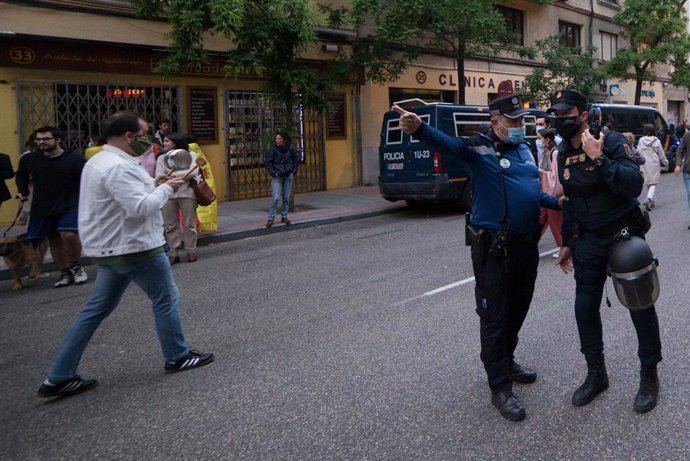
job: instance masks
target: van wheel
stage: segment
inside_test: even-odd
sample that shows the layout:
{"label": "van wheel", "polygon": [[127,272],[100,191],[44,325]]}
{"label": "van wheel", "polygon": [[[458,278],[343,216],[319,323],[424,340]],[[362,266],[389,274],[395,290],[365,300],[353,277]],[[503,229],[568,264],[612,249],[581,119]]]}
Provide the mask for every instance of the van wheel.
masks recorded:
{"label": "van wheel", "polygon": [[424,203],[424,202],[418,200],[410,199],[406,199],[405,201],[408,207],[412,209],[419,209],[423,207]]}

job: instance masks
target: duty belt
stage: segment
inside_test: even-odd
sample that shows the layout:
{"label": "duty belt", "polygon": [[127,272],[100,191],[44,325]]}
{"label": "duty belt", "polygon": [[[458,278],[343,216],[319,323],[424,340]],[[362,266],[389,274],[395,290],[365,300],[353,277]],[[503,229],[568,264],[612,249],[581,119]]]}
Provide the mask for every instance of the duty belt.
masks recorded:
{"label": "duty belt", "polygon": [[518,234],[505,231],[497,230],[491,230],[481,229],[478,231],[478,235],[487,234],[492,240],[496,238],[501,232],[507,233],[507,242],[511,244],[517,243],[521,243],[536,242],[536,233]]}

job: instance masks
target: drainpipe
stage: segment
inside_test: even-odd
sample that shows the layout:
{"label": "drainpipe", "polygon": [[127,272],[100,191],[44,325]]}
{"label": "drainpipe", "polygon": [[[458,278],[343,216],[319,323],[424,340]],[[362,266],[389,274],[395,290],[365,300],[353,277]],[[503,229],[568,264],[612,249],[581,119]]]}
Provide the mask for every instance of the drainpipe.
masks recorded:
{"label": "drainpipe", "polygon": [[353,157],[355,168],[353,169],[355,174],[355,185],[359,186],[363,185],[363,166],[364,160],[363,156],[362,137],[361,112],[361,98],[360,91],[361,85],[357,83],[353,92],[354,106],[355,110],[353,115],[355,119],[355,138],[354,153]]}
{"label": "drainpipe", "polygon": [[594,0],[590,0],[590,18],[588,30],[588,45],[593,45],[593,29],[594,7]]}

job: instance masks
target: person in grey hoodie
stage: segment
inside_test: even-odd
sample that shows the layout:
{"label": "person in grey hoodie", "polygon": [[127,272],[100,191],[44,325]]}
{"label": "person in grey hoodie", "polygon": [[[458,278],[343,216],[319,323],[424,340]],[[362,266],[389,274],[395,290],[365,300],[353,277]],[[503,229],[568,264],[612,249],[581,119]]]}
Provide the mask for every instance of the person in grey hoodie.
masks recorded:
{"label": "person in grey hoodie", "polygon": [[644,124],[643,131],[644,136],[638,141],[638,152],[645,157],[645,163],[640,166],[644,177],[644,182],[647,187],[647,196],[643,204],[649,212],[655,205],[655,195],[657,185],[660,179],[661,169],[662,164],[666,168],[669,164],[660,141],[656,136],[656,130],[654,125],[650,124]]}

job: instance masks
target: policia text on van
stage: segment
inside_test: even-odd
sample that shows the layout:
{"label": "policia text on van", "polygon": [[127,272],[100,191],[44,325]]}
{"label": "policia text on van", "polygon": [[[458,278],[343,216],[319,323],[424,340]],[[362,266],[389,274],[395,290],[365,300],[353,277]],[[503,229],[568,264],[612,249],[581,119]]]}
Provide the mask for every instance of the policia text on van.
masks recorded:
{"label": "policia text on van", "polygon": [[[390,201],[405,200],[411,207],[429,202],[460,201],[463,208],[469,210],[471,203],[471,184],[467,167],[459,158],[431,148],[426,144],[413,136],[403,133],[399,125],[399,115],[391,110],[384,115],[380,139],[379,156],[380,173],[379,178],[379,189],[382,197]],[[453,137],[473,135],[483,130],[489,130],[489,111],[487,106],[473,106],[438,103],[427,104],[418,99],[396,102],[398,106],[411,107],[411,111],[419,115],[423,121]],[[545,114],[543,110],[527,109],[524,117],[525,137],[527,141],[533,141],[536,136],[536,117]]]}

